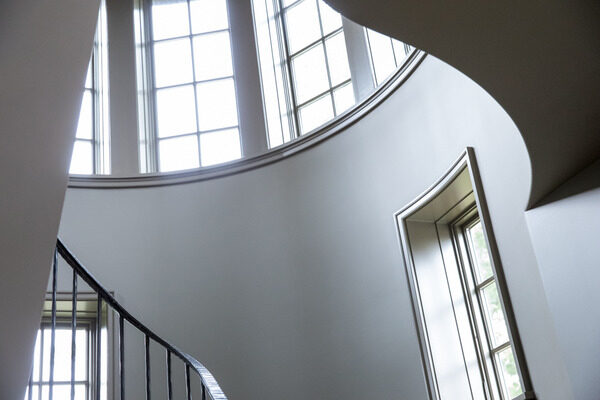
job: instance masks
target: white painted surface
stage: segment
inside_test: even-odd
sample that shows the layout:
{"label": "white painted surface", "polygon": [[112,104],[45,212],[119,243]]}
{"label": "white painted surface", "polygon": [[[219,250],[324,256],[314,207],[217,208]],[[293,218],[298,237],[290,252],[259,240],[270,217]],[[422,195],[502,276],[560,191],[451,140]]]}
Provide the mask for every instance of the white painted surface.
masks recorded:
{"label": "white painted surface", "polygon": [[71,250],[136,314],[151,327],[208,365],[231,399],[424,399],[426,394],[403,262],[396,236],[393,213],[420,194],[445,172],[466,146],[474,146],[516,317],[537,394],[541,400],[564,400],[572,398],[523,214],[529,194],[530,164],[523,142],[513,122],[491,97],[462,74],[430,56],[395,94],[353,127],[310,150],[265,167],[229,177],[179,186],[116,190],[68,189],[60,233]]}
{"label": "white painted surface", "polygon": [[[600,382],[597,375],[600,370],[600,296],[600,190],[600,162],[596,162],[566,183],[555,192],[551,203],[527,212],[527,219],[535,252],[540,265],[543,281],[551,311],[554,315],[557,334],[572,381],[575,398],[579,400],[597,400],[600,396]],[[568,197],[573,192],[578,194]]]}
{"label": "white painted surface", "polygon": [[0,399],[5,400],[22,400],[31,365],[34,336],[40,321],[45,286],[47,281],[67,180],[67,173],[83,87],[84,77],[90,57],[99,2],[95,0],[57,0],[51,1],[10,0],[0,2],[0,181],[2,191],[0,195],[0,345]]}

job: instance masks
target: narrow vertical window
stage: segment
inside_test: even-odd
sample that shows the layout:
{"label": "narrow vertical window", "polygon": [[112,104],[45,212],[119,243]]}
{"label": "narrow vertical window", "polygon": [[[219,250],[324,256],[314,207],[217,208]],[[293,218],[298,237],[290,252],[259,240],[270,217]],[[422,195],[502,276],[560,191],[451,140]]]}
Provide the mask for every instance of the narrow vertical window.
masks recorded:
{"label": "narrow vertical window", "polygon": [[81,174],[85,175],[110,173],[109,160],[108,107],[108,76],[107,53],[106,13],[104,1],[102,1],[100,8],[92,53],[85,80],[80,111],[69,172],[73,174]]}
{"label": "narrow vertical window", "polygon": [[489,252],[480,219],[476,217],[475,219],[459,227],[459,239],[468,256],[466,262],[470,275],[467,280],[469,289],[476,299],[479,321],[480,337],[485,337],[485,348],[489,353],[494,377],[501,390],[503,399],[514,399],[523,392],[508,331],[508,327],[505,317],[503,305],[499,295],[497,282],[493,271]]}
{"label": "narrow vertical window", "polygon": [[364,28],[369,50],[374,81],[376,86],[384,82],[396,69],[402,65],[407,57],[413,51],[413,47],[397,40],[367,28]]}
{"label": "narrow vertical window", "polygon": [[465,399],[476,400],[523,400],[536,398],[528,371],[500,259],[487,213],[485,200],[473,151],[469,147],[437,184],[396,214],[419,339],[429,398],[443,400]]}
{"label": "narrow vertical window", "polygon": [[241,150],[236,93],[232,57],[229,20],[226,0],[152,0],[146,3],[145,11],[146,73],[150,71],[148,97],[151,113],[151,123],[145,125],[146,142],[151,143],[155,153],[150,155],[156,158],[155,167],[160,173],[212,165],[240,158]]}

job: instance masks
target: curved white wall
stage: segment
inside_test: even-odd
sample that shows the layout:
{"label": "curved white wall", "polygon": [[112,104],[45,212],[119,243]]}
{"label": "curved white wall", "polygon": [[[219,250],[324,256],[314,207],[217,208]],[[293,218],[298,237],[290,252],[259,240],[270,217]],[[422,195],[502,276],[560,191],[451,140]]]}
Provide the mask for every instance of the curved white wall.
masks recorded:
{"label": "curved white wall", "polygon": [[266,167],[224,178],[179,186],[117,190],[69,189],[60,230],[64,241],[94,274],[149,326],[208,365],[231,399],[425,399],[425,388],[404,269],[392,214],[433,183],[467,145],[475,148],[493,224],[534,385],[540,400],[572,398],[555,336],[523,212],[527,201],[530,178],[529,160],[519,132],[502,108],[471,80],[433,57],[427,57],[406,83],[373,112],[346,131],[312,149]]}

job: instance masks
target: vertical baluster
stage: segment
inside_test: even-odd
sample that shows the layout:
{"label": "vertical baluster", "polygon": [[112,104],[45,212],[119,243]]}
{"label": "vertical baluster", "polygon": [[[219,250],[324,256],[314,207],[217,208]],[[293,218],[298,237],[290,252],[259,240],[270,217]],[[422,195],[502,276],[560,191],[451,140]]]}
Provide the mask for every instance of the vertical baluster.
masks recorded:
{"label": "vertical baluster", "polygon": [[96,400],[100,400],[101,384],[101,366],[102,368],[101,359],[101,336],[102,314],[102,297],[98,293],[97,302],[97,312],[96,335],[96,362],[95,385],[96,391],[95,396]]}
{"label": "vertical baluster", "polygon": [[120,315],[119,322],[119,361],[120,383],[120,400],[125,400],[125,375],[124,352],[124,319],[122,315]]}
{"label": "vertical baluster", "polygon": [[167,382],[168,396],[168,400],[172,400],[172,375],[171,352],[167,348],[166,353],[167,373]]}
{"label": "vertical baluster", "polygon": [[146,378],[146,400],[151,400],[151,395],[150,390],[151,380],[150,357],[150,339],[148,335],[145,335],[145,356]]}
{"label": "vertical baluster", "polygon": [[188,400],[192,400],[191,390],[190,383],[190,369],[189,364],[186,363],[185,368],[186,391],[187,399]]}
{"label": "vertical baluster", "polygon": [[74,381],[75,383],[75,374],[76,352],[76,336],[77,314],[77,275],[75,270],[73,268],[72,287],[72,311],[71,332],[72,336],[71,341],[71,385],[70,396],[71,400],[74,400],[75,388]]}
{"label": "vertical baluster", "polygon": [[55,341],[56,319],[56,304],[57,282],[57,250],[55,249],[53,260],[52,269],[52,299],[51,322],[51,332],[50,355],[49,387],[49,400],[53,400],[54,369],[55,353]]}
{"label": "vertical baluster", "polygon": [[33,367],[32,365],[32,370],[30,376],[28,384],[28,400],[32,400],[32,387],[33,371]]}

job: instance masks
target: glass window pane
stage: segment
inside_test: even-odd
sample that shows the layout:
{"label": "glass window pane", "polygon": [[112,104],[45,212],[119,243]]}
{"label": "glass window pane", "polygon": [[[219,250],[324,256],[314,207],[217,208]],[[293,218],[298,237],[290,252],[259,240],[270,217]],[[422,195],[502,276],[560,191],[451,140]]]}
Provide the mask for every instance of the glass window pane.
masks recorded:
{"label": "glass window pane", "polygon": [[71,329],[56,329],[55,334],[55,351],[54,374],[54,379],[60,381],[65,381],[70,380],[71,376]]}
{"label": "glass window pane", "polygon": [[227,11],[227,5],[225,0],[192,0],[190,4],[192,24],[192,33],[201,33],[224,29],[229,27]]}
{"label": "glass window pane", "polygon": [[70,384],[63,384],[57,385],[56,383],[53,387],[53,399],[59,399],[70,400]]}
{"label": "glass window pane", "polygon": [[218,33],[201,35],[193,38],[193,45],[195,68],[195,77],[197,81],[224,77],[233,75],[231,50],[230,43],[230,36],[228,31]]}
{"label": "glass window pane", "polygon": [[301,127],[302,135],[320,126],[334,117],[333,106],[331,101],[331,97],[329,94],[299,109]]}
{"label": "glass window pane", "polygon": [[355,101],[353,87],[351,83],[350,83],[339,88],[334,91],[334,99],[336,110],[337,115],[342,113],[354,105]]}
{"label": "glass window pane", "polygon": [[89,90],[85,90],[83,94],[78,123],[76,134],[76,138],[87,139],[93,139],[93,111],[92,92]]}
{"label": "glass window pane", "polygon": [[481,223],[480,221],[467,230],[471,254],[474,260],[477,279],[478,283],[479,283],[493,276],[492,268],[489,253],[485,239]]}
{"label": "glass window pane", "polygon": [[152,3],[152,19],[153,39],[157,40],[181,36],[189,35],[189,25],[187,1],[183,0],[154,0]]}
{"label": "glass window pane", "polygon": [[88,374],[88,360],[87,362],[88,354],[88,331],[85,329],[76,329],[76,363],[75,376],[76,380],[84,380],[88,379],[87,372]]}
{"label": "glass window pane", "polygon": [[221,163],[240,158],[241,154],[239,132],[237,128],[233,129],[200,134],[200,146],[202,166],[212,165]]}
{"label": "glass window pane", "polygon": [[496,362],[500,371],[500,379],[506,399],[513,399],[520,395],[523,392],[518,374],[513,352],[511,347],[510,347],[503,350],[496,355]]}
{"label": "glass window pane", "polygon": [[34,349],[33,368],[32,373],[32,377],[33,381],[38,381],[39,379],[40,365],[41,347],[40,349],[41,343],[41,330],[38,330]]}
{"label": "glass window pane", "polygon": [[81,384],[75,386],[75,400],[86,400],[86,389],[85,385]]}
{"label": "glass window pane", "polygon": [[[75,140],[70,167],[69,174],[84,174],[86,175],[93,174],[93,146],[91,141]],[[44,344],[44,349],[46,346],[46,341]],[[48,336],[49,339],[49,333]]]}
{"label": "glass window pane", "polygon": [[346,47],[345,38],[343,32],[341,32],[325,41],[331,80],[332,85],[335,86],[349,79],[350,79],[350,71]]}
{"label": "glass window pane", "polygon": [[[39,396],[39,386],[35,385],[33,386],[32,387],[32,397],[31,397],[33,400],[37,400]],[[24,399],[28,399],[28,397],[27,397]]]}
{"label": "glass window pane", "polygon": [[329,89],[329,82],[327,74],[324,51],[322,43],[318,45],[302,54],[292,59],[292,68],[294,77],[297,102],[301,104],[310,99]]}
{"label": "glass window pane", "polygon": [[85,84],[84,84],[86,89],[93,89],[93,81],[92,66],[92,62],[93,58],[92,58],[89,63],[86,75]]}
{"label": "glass window pane", "polygon": [[199,130],[203,131],[235,126],[238,123],[236,98],[234,83],[232,78],[197,84],[196,86],[198,102]]}
{"label": "glass window pane", "polygon": [[41,395],[41,399],[44,400],[49,400],[49,385],[42,385]]}
{"label": "glass window pane", "polygon": [[389,37],[367,28],[368,41],[374,70],[375,79],[377,84],[382,83],[386,78],[392,74],[396,67],[396,65],[391,40]]}
{"label": "glass window pane", "polygon": [[196,122],[194,90],[193,85],[188,85],[184,86],[157,90],[157,124],[159,137],[166,137],[181,134],[197,132]]}
{"label": "glass window pane", "polygon": [[326,35],[342,27],[342,19],[340,14],[334,10],[322,0],[319,0],[318,4],[319,4],[320,13],[322,24],[323,30],[323,34]]}
{"label": "glass window pane", "polygon": [[50,353],[51,329],[43,329],[43,350],[42,348],[43,353],[42,374],[42,381],[49,381],[50,361],[49,363],[50,357]]}
{"label": "glass window pane", "polygon": [[156,43],[154,47],[155,71],[155,85],[159,87],[187,83],[192,81],[193,77],[190,42],[188,38],[179,39]]}
{"label": "glass window pane", "polygon": [[482,294],[485,312],[485,317],[491,329],[491,334],[494,348],[495,347],[505,343],[509,340],[506,324],[502,307],[498,293],[497,284],[493,281],[490,285],[486,286],[482,289]]}
{"label": "glass window pane", "polygon": [[288,41],[290,54],[292,54],[303,48],[321,37],[321,32],[317,7],[316,0],[303,0],[298,4],[294,5],[285,12]]}
{"label": "glass window pane", "polygon": [[190,135],[188,136],[159,140],[159,166],[160,172],[165,172],[195,168],[199,168],[199,160],[197,136],[195,135]]}
{"label": "glass window pane", "polygon": [[399,66],[402,64],[404,60],[407,56],[406,45],[402,42],[395,39],[392,39],[392,43],[396,59],[396,65]]}

